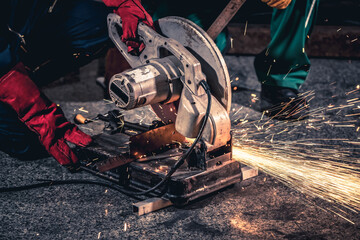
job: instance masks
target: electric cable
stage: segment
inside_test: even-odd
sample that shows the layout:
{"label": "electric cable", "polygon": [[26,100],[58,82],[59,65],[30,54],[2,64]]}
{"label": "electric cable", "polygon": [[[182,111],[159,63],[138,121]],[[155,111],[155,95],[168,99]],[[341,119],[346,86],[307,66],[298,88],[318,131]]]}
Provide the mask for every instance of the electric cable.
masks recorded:
{"label": "electric cable", "polygon": [[177,169],[182,166],[185,161],[193,151],[198,142],[201,138],[209,117],[211,108],[211,95],[210,88],[206,81],[202,80],[200,83],[208,97],[206,112],[204,116],[202,124],[198,134],[196,138],[190,147],[177,161],[171,168],[165,177],[157,184],[149,189],[139,192],[127,190],[120,186],[114,184],[91,180],[83,180],[79,179],[69,180],[39,180],[44,182],[33,184],[14,187],[10,187],[0,188],[0,193],[9,192],[19,191],[37,188],[42,187],[46,187],[58,185],[71,184],[91,184],[108,187],[130,196],[145,195],[157,189],[167,182]]}
{"label": "electric cable", "polygon": [[144,195],[149,193],[155,190],[161,186],[169,180],[170,178],[176,171],[185,161],[191,153],[202,136],[204,130],[209,117],[211,108],[211,95],[210,88],[206,81],[202,80],[200,84],[203,88],[207,94],[208,100],[205,116],[204,116],[202,124],[198,134],[196,138],[190,147],[177,161],[172,167],[166,176],[157,184],[153,187],[147,190],[139,192],[134,192],[131,194],[136,195]]}
{"label": "electric cable", "polygon": [[48,187],[61,185],[74,184],[89,184],[101,186],[118,191],[127,195],[131,195],[127,193],[123,191],[123,190],[119,185],[111,183],[99,181],[98,180],[82,179],[57,180],[43,179],[37,179],[37,181],[42,181],[39,183],[37,183],[20,186],[12,187],[6,187],[0,188],[0,193],[13,192],[27,190],[44,187]]}
{"label": "electric cable", "polygon": [[196,138],[190,147],[177,161],[171,168],[170,170],[164,178],[157,184],[153,187],[149,189],[142,191],[137,192],[124,189],[122,189],[123,192],[128,194],[129,195],[137,196],[138,195],[145,195],[157,189],[167,182],[170,178],[176,171],[185,161],[189,156],[202,136],[204,130],[209,117],[211,108],[211,93],[210,88],[206,81],[202,80],[199,85],[202,86],[206,93],[208,98],[208,101],[205,115],[204,116],[202,124],[198,134]]}

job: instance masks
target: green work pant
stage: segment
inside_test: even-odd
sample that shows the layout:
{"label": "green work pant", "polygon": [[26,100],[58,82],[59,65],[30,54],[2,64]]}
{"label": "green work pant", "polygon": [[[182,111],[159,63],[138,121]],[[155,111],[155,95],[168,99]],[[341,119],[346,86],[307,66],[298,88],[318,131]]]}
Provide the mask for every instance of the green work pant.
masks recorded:
{"label": "green work pant", "polygon": [[271,40],[267,48],[256,57],[254,63],[257,76],[261,84],[298,89],[307,77],[310,66],[310,62],[305,52],[305,43],[310,34],[315,22],[317,10],[319,4],[319,0],[292,0],[291,4],[284,10],[275,9],[273,13],[271,25]]}

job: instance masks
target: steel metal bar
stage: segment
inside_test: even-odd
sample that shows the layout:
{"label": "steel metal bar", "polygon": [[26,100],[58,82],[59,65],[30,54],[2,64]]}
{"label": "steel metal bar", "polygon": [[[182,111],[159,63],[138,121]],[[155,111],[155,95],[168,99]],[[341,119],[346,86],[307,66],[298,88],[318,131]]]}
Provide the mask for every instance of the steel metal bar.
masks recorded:
{"label": "steel metal bar", "polygon": [[245,2],[247,0],[231,0],[225,8],[220,14],[207,31],[207,33],[214,41],[216,38],[227,25],[230,21],[235,15]]}

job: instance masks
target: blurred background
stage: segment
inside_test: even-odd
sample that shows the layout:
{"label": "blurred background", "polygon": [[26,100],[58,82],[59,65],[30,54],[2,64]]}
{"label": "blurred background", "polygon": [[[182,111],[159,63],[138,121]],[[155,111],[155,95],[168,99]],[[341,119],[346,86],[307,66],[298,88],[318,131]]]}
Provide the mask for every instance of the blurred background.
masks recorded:
{"label": "blurred background", "polygon": [[[320,5],[318,14],[317,23],[309,40],[306,47],[307,54],[312,58],[320,58],[346,60],[348,61],[360,59],[360,0],[320,0]],[[253,56],[262,51],[270,41],[270,25],[272,9],[259,0],[247,0],[222,34],[228,46],[223,51],[223,55],[244,56]],[[44,92],[55,101],[94,101],[103,99],[104,93],[96,83],[96,78],[104,76],[105,72],[105,55],[76,71],[65,76],[45,87]],[[186,0],[178,1],[152,0],[142,0],[143,4],[151,15],[156,19],[169,15],[185,16],[196,22],[200,18],[202,27],[206,30],[217,17],[229,1]],[[246,68],[252,68],[251,58],[239,58],[244,59]],[[79,88],[83,89],[82,94],[77,94]],[[194,18],[193,13],[197,14]]]}

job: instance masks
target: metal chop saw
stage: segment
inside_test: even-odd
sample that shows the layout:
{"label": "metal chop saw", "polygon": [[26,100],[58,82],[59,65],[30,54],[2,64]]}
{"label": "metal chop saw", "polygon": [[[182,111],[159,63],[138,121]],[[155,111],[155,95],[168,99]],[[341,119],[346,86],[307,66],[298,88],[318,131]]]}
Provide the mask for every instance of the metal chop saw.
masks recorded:
{"label": "metal chop saw", "polygon": [[[97,145],[78,152],[85,161],[87,170],[100,176],[116,182],[123,186],[125,192],[134,195],[146,194],[165,197],[175,204],[180,205],[243,180],[240,163],[231,159],[231,126],[229,115],[231,100],[231,91],[229,74],[223,57],[213,41],[201,28],[189,20],[179,17],[166,17],[158,20],[159,29],[158,33],[141,22],[138,27],[138,35],[146,46],[139,56],[128,54],[126,45],[120,39],[122,21],[116,14],[109,14],[108,19],[109,34],[115,45],[129,63],[133,69],[112,76],[109,87],[110,97],[120,109],[127,110],[150,105],[160,120],[149,126],[126,122],[120,111],[113,111],[109,117],[118,122],[118,126],[112,134],[102,134],[94,137]],[[129,155],[118,154],[118,148],[124,146],[124,133],[130,129],[137,132],[130,136]]]}
{"label": "metal chop saw", "polygon": [[188,20],[178,17],[167,17],[159,20],[161,35],[157,33],[152,29],[141,23],[139,27],[138,33],[146,47],[139,57],[128,54],[126,45],[121,40],[116,27],[121,25],[121,19],[115,15],[111,15],[108,19],[110,37],[133,69],[113,76],[110,82],[109,91],[111,98],[119,108],[129,110],[147,105],[151,105],[158,117],[165,123],[174,123],[176,131],[187,138],[194,138],[198,135],[207,106],[208,99],[206,92],[201,86],[201,80],[209,84],[211,95],[211,104],[209,118],[202,136],[212,149],[217,148],[226,144],[230,139],[230,126],[229,113],[231,101],[231,93],[230,80],[226,66],[221,54],[214,43],[201,28]]}

